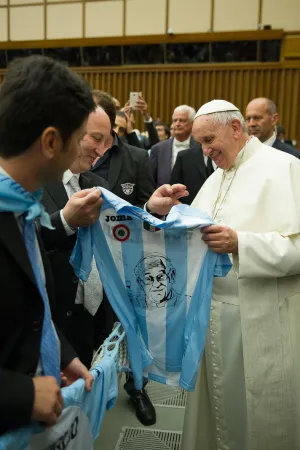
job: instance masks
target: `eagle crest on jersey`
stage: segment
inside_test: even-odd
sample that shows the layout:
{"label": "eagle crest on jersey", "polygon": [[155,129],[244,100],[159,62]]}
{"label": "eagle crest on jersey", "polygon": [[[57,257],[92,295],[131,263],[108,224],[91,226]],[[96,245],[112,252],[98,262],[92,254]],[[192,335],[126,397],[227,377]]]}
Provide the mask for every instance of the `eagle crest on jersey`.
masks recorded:
{"label": "eagle crest on jersey", "polygon": [[133,191],[135,184],[129,183],[123,183],[125,184],[121,184],[122,190],[125,195],[130,195],[134,192]]}

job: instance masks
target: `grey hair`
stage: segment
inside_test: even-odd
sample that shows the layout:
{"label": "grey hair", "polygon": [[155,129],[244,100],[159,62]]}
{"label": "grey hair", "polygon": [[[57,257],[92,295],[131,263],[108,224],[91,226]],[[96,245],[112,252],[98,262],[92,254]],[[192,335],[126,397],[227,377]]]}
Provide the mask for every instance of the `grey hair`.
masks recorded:
{"label": "grey hair", "polygon": [[269,115],[273,115],[277,113],[277,108],[275,103],[271,100],[267,98],[264,98],[266,102],[266,104],[267,110]]}
{"label": "grey hair", "polygon": [[177,107],[176,107],[173,114],[172,119],[173,119],[175,113],[183,111],[188,112],[189,117],[189,121],[192,122],[194,121],[194,116],[195,118],[196,113],[195,109],[190,106],[186,105],[181,105]]}
{"label": "grey hair", "polygon": [[226,126],[229,123],[234,120],[237,120],[241,123],[242,129],[245,133],[246,131],[246,127],[245,120],[243,116],[240,111],[226,111],[222,112],[216,112],[208,115],[212,117],[213,122],[217,123],[218,124]]}

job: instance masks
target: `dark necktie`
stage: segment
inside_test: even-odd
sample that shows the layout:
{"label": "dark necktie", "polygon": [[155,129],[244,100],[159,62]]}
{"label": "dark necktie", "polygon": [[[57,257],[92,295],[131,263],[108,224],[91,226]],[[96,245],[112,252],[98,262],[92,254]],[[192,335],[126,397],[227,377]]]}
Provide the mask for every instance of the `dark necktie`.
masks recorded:
{"label": "dark necktie", "polygon": [[211,158],[208,157],[207,162],[206,170],[208,178],[214,171],[214,170]]}

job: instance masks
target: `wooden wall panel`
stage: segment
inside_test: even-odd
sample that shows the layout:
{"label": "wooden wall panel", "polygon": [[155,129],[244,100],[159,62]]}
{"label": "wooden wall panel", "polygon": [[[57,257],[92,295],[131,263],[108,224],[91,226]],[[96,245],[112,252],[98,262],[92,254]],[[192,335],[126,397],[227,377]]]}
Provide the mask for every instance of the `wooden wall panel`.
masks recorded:
{"label": "wooden wall panel", "polygon": [[281,54],[282,60],[287,60],[300,59],[300,33],[293,33],[285,36],[283,43],[282,50]]}
{"label": "wooden wall panel", "polygon": [[[104,90],[117,97],[123,105],[128,100],[130,91],[142,91],[145,98],[149,105],[149,109],[154,119],[158,117],[167,122],[171,123],[172,113],[175,107],[181,104],[187,104],[192,106],[197,110],[202,104],[215,98],[223,98],[237,105],[244,114],[247,103],[252,99],[258,96],[266,96],[270,98],[277,104],[281,123],[286,127],[288,136],[292,139],[296,139],[300,149],[300,62],[294,62],[263,64],[240,64],[156,66],[140,66],[105,68],[82,68],[74,69],[84,77],[94,88]],[[136,127],[140,129],[144,128],[140,115],[136,113]],[[0,84],[3,79],[4,71],[0,71]]]}
{"label": "wooden wall panel", "polygon": [[[149,105],[149,109],[154,119],[158,117],[170,123],[174,108],[181,104],[187,104],[192,106],[197,110],[202,104],[215,98],[223,98],[237,105],[244,114],[247,103],[252,99],[259,96],[265,96],[274,100],[277,105],[281,123],[286,127],[289,137],[297,140],[300,148],[300,64],[296,62],[285,66],[279,64],[261,65],[256,64],[232,65],[172,66],[111,68],[103,70],[85,68],[76,70],[95,88],[102,89],[109,92],[120,100],[123,105],[128,99],[130,91],[142,91],[145,98]],[[142,119],[136,113],[136,128],[143,129]]]}

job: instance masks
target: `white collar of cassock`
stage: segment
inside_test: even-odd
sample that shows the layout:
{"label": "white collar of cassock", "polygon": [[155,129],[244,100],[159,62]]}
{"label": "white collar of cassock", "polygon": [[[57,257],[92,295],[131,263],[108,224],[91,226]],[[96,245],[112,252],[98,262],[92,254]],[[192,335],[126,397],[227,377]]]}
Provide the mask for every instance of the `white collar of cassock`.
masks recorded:
{"label": "white collar of cassock", "polygon": [[68,170],[64,172],[63,176],[63,180],[62,180],[64,185],[67,185],[73,176],[75,176],[79,181],[80,174],[73,174],[68,168]]}
{"label": "white collar of cassock", "polygon": [[243,148],[240,150],[235,159],[233,165],[229,170],[237,169],[241,163],[246,161],[252,154],[252,150],[261,142],[255,137],[250,137]]}

